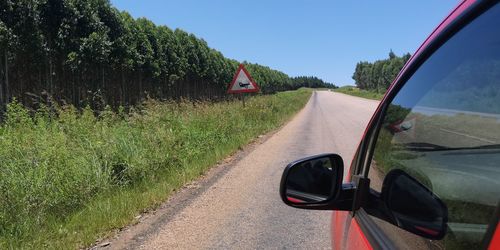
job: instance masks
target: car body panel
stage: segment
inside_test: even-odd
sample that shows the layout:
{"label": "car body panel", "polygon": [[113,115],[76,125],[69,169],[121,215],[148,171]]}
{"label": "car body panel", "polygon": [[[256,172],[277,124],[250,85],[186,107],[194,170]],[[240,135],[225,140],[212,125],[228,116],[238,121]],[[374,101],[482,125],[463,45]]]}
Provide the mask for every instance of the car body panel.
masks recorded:
{"label": "car body panel", "polygon": [[346,233],[349,229],[350,223],[345,223],[347,222],[347,218],[351,216],[350,215],[349,212],[345,211],[335,211],[332,215],[332,221],[331,225],[332,229],[332,248],[335,249],[342,249],[343,239],[347,238],[346,237]]}
{"label": "car body panel", "polygon": [[[373,249],[368,240],[363,233],[360,227],[354,218],[346,211],[338,211],[333,214],[332,223],[332,229],[338,228],[342,230],[333,230],[334,235],[332,235],[332,249],[347,249],[360,250],[364,249],[369,250]],[[350,223],[344,223],[348,221]]]}
{"label": "car body panel", "polygon": [[497,224],[497,226],[494,234],[490,243],[488,247],[489,250],[496,250],[500,249],[500,224]]}
{"label": "car body panel", "polygon": [[373,249],[369,242],[363,233],[360,227],[357,222],[353,217],[350,224],[352,225],[349,229],[345,247],[344,249],[361,250],[361,249],[366,250],[371,250]]}

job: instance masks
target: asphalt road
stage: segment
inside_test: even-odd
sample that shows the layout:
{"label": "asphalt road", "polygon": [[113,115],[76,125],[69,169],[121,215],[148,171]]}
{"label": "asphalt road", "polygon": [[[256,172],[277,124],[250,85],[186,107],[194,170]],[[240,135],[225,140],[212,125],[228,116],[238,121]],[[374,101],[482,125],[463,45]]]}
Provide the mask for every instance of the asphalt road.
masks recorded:
{"label": "asphalt road", "polygon": [[330,229],[331,211],[310,211],[295,209],[284,205],[279,198],[278,189],[282,171],[288,162],[311,155],[330,152],[338,153],[343,157],[345,166],[349,165],[364,130],[379,102],[327,91],[314,92],[305,108],[279,131],[261,140],[263,142],[247,149],[240,157],[236,157],[205,178],[177,194],[155,213],[118,235],[108,247],[119,249],[125,248],[136,249],[329,249],[331,245]]}

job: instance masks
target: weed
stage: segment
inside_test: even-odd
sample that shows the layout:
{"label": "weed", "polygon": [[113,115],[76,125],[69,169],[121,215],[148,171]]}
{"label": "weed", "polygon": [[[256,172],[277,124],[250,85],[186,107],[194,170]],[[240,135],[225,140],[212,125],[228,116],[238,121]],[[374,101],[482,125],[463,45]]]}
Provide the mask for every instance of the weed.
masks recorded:
{"label": "weed", "polygon": [[61,107],[56,116],[43,107],[32,116],[21,104],[15,101],[9,104],[5,122],[0,128],[0,248],[74,248],[88,246],[111,230],[125,226],[139,213],[161,203],[173,191],[198,176],[210,167],[257,136],[279,126],[305,105],[310,95],[310,90],[302,89],[297,91],[283,92],[274,95],[250,97],[244,107],[237,101],[216,103],[200,102],[195,104],[188,102],[175,103],[150,100],[144,103],[141,108],[126,115],[121,108],[117,114],[107,107],[98,116],[88,107],[79,112],[72,106]]}
{"label": "weed", "polygon": [[346,94],[375,100],[380,100],[383,98],[384,94],[383,92],[381,93],[368,90],[365,90],[350,86],[345,86],[333,90],[333,91]]}

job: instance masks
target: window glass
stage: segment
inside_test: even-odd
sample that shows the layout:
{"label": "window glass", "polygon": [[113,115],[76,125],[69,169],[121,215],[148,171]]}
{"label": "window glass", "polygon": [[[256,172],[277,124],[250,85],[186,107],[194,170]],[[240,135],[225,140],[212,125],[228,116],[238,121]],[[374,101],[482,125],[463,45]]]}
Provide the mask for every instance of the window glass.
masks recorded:
{"label": "window glass", "polygon": [[430,189],[447,205],[449,217],[448,231],[444,239],[439,241],[426,240],[373,217],[373,219],[398,248],[474,249],[479,247],[487,230],[489,222],[495,217],[494,211],[500,198],[500,33],[497,26],[500,21],[500,6],[493,7],[457,33],[431,56],[407,82],[394,99],[388,108],[377,140],[369,174],[372,189],[380,192],[385,174],[394,169],[402,169]]}

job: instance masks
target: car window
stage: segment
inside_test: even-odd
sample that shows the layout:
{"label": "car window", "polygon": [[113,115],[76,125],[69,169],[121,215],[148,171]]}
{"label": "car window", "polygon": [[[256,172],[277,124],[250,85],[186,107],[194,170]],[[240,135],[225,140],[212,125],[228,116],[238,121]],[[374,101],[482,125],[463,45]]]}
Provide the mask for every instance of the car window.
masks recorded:
{"label": "car window", "polygon": [[480,246],[489,224],[495,216],[494,212],[500,197],[500,33],[497,26],[500,21],[500,6],[496,5],[458,32],[434,53],[413,75],[395,97],[387,109],[376,143],[368,175],[371,180],[371,188],[379,192],[386,173],[393,169],[402,169],[427,187],[445,203],[448,209],[448,230],[444,239],[437,241],[426,240],[378,219],[371,217],[388,238],[399,248],[474,249]]}

